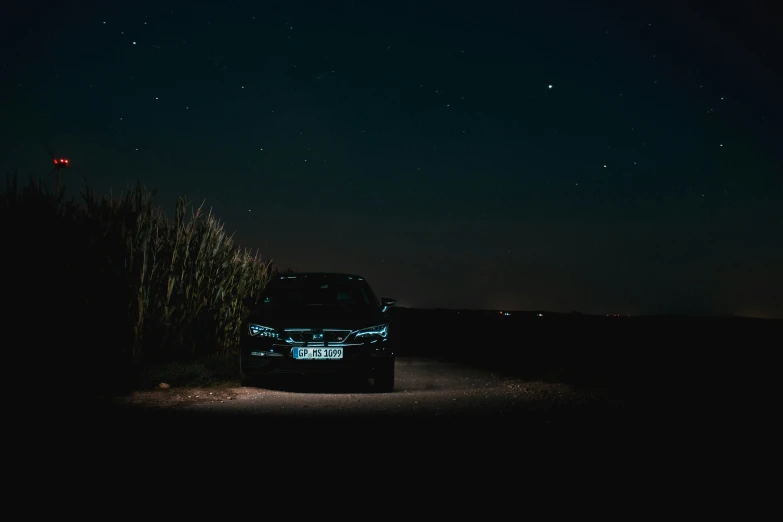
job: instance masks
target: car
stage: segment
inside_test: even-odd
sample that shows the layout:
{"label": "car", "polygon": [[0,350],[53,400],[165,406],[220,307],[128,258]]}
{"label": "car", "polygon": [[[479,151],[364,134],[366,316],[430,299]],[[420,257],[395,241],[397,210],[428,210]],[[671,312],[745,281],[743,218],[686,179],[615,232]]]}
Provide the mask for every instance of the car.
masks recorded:
{"label": "car", "polygon": [[245,301],[251,311],[242,323],[240,334],[240,378],[243,386],[258,385],[265,377],[276,374],[348,374],[372,380],[374,390],[380,392],[392,392],[394,387],[396,353],[390,338],[391,323],[389,310],[396,304],[396,299],[386,298],[379,299],[365,278],[354,274],[319,272],[303,272],[275,275],[258,296],[249,298]]}

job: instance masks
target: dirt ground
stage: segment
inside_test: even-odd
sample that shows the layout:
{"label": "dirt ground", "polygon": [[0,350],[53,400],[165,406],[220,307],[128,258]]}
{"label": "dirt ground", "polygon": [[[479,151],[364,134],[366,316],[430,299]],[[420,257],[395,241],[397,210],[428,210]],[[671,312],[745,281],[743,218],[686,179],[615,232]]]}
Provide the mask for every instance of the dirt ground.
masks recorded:
{"label": "dirt ground", "polygon": [[371,380],[337,380],[330,376],[308,377],[287,376],[265,381],[263,387],[241,387],[238,382],[229,382],[215,387],[193,388],[174,388],[162,383],[157,389],[135,392],[118,400],[121,405],[181,411],[262,415],[350,415],[379,414],[445,416],[478,414],[502,415],[527,410],[578,408],[585,405],[613,409],[621,408],[622,404],[611,401],[605,390],[575,388],[568,384],[538,380],[532,381],[502,377],[486,371],[424,358],[401,358],[397,361],[395,390],[390,393],[373,393]]}

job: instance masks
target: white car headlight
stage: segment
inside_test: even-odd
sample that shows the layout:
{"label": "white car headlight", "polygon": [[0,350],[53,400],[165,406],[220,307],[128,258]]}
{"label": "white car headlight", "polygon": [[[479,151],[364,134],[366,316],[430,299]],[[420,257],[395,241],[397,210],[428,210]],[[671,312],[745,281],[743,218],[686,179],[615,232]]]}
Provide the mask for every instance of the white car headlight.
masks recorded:
{"label": "white car headlight", "polygon": [[253,337],[257,337],[278,338],[279,335],[274,328],[251,323],[249,326],[249,335]]}
{"label": "white car headlight", "polygon": [[365,336],[378,336],[384,338],[388,337],[388,324],[384,324],[359,330],[354,334],[357,339]]}

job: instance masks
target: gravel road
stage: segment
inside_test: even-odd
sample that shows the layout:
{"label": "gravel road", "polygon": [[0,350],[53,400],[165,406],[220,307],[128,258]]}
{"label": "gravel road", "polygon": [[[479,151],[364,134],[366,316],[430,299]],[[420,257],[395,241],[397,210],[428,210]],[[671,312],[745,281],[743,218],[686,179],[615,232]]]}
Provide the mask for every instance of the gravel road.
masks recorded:
{"label": "gravel road", "polygon": [[373,393],[370,381],[335,380],[328,377],[286,377],[265,382],[263,389],[232,386],[196,389],[172,388],[137,392],[121,400],[123,410],[165,413],[177,416],[222,415],[241,417],[285,416],[290,417],[363,417],[389,416],[422,417],[525,416],[530,419],[620,419],[625,411],[623,402],[612,401],[605,390],[578,389],[563,383],[514,379],[454,363],[422,358],[398,358],[396,366],[396,386],[392,393]]}

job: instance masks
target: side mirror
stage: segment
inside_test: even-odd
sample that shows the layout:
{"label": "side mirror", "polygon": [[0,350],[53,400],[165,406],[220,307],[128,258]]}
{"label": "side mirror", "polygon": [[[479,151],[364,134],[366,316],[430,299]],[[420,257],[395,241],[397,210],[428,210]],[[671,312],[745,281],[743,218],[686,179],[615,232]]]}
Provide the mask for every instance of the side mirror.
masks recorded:
{"label": "side mirror", "polygon": [[395,305],[396,303],[396,299],[382,297],[381,300],[384,312]]}

